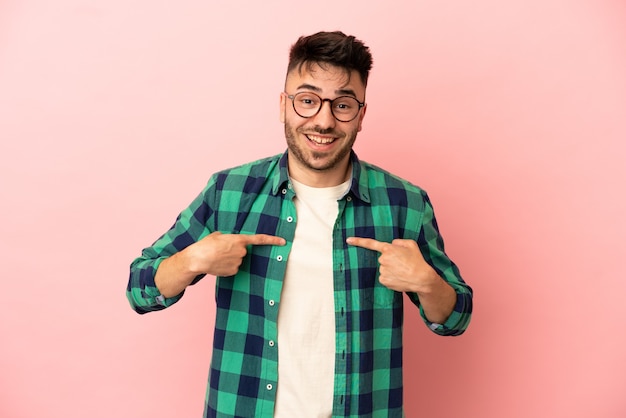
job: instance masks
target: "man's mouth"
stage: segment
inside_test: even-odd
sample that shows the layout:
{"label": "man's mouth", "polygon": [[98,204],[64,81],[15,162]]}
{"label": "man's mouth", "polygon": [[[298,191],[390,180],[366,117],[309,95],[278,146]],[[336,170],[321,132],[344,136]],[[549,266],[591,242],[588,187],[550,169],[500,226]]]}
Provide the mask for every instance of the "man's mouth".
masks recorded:
{"label": "man's mouth", "polygon": [[335,141],[336,137],[318,136],[319,135],[307,134],[309,135],[305,135],[308,140],[316,144],[320,145],[324,145],[329,144]]}

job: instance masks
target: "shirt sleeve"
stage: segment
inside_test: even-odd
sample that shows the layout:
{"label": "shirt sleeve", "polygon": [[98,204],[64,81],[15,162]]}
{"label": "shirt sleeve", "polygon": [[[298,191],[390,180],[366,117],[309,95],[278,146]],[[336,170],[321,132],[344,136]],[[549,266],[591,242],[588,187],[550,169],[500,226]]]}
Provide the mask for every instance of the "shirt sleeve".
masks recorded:
{"label": "shirt sleeve", "polygon": [[457,266],[445,253],[443,239],[439,231],[431,202],[426,193],[423,193],[424,203],[422,222],[417,241],[419,247],[425,259],[435,270],[456,292],[457,300],[454,309],[444,324],[431,323],[426,317],[424,311],[419,302],[417,294],[409,293],[410,299],[419,307],[421,317],[429,328],[435,333],[440,335],[451,336],[461,335],[467,328],[471,320],[473,297],[473,291],[464,281]]}
{"label": "shirt sleeve", "polygon": [[[214,213],[210,199],[215,193],[213,177],[204,189],[194,200],[190,205],[179,214],[173,226],[150,246],[143,250],[141,256],[135,259],[130,266],[130,275],[126,291],[126,295],[132,308],[138,313],[142,314],[166,308],[177,302],[183,295],[184,291],[173,297],[167,298],[163,297],[154,282],[156,271],[163,260],[178,252],[212,232],[213,217]],[[193,284],[200,280],[204,275],[200,275],[194,279]]]}

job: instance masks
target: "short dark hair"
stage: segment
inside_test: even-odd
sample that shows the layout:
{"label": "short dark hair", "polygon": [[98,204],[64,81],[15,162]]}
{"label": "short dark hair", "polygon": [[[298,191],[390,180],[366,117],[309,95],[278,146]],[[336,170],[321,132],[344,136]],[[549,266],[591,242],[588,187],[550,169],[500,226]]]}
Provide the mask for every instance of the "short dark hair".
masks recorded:
{"label": "short dark hair", "polygon": [[287,74],[298,67],[300,71],[303,65],[309,66],[316,64],[323,66],[325,64],[342,68],[350,72],[355,69],[366,87],[368,78],[373,62],[371,54],[368,47],[361,41],[352,36],[348,36],[338,30],[333,32],[319,32],[313,35],[300,37],[296,43],[291,46]]}

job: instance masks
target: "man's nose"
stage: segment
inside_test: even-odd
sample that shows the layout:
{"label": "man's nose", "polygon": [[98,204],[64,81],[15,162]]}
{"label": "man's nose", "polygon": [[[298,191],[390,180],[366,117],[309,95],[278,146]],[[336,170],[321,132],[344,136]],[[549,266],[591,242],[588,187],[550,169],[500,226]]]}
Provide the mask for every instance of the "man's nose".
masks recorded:
{"label": "man's nose", "polygon": [[332,113],[332,102],[327,99],[322,102],[321,107],[319,111],[315,116],[315,121],[317,125],[324,129],[331,128],[335,126],[337,121]]}

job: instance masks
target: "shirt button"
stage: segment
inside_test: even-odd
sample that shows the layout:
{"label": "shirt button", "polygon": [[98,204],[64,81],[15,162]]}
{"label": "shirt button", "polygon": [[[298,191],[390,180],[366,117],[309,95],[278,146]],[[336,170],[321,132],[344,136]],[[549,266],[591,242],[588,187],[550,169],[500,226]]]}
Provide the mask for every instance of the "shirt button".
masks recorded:
{"label": "shirt button", "polygon": [[268,302],[270,306],[274,306],[275,305],[275,301],[273,300],[269,300],[269,302]]}
{"label": "shirt button", "polygon": [[283,260],[283,257],[280,255],[278,255],[276,259],[278,260],[276,261],[280,261],[279,262]]}
{"label": "shirt button", "polygon": [[281,192],[284,196],[287,192],[287,189],[282,189]]}
{"label": "shirt button", "polygon": [[272,347],[274,347],[275,343],[273,340],[270,340],[269,342],[269,346]]}
{"label": "shirt button", "polygon": [[289,223],[293,222],[293,217],[289,216],[288,218],[287,216],[287,222],[291,222]]}
{"label": "shirt button", "polygon": [[348,196],[347,199],[348,203],[349,202],[352,200],[351,196]]}
{"label": "shirt button", "polygon": [[267,384],[266,388],[269,392],[270,389],[271,391],[273,387],[272,384]]}

